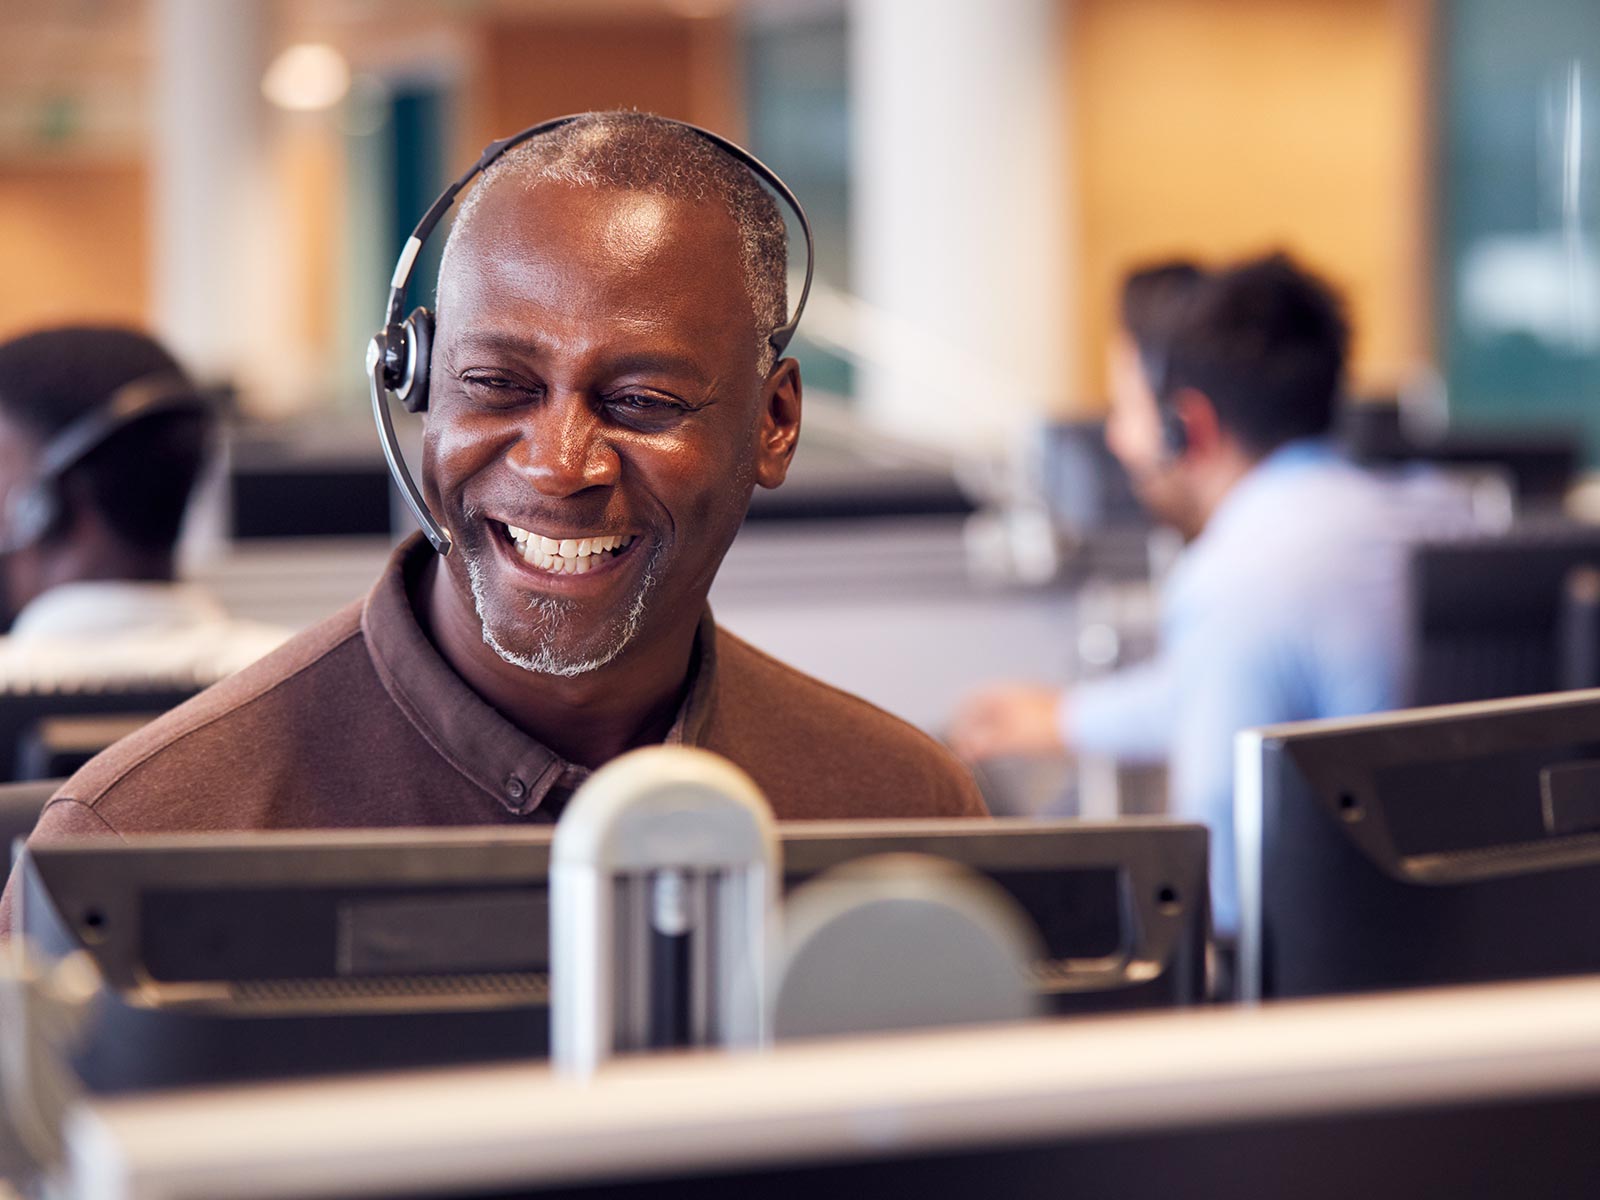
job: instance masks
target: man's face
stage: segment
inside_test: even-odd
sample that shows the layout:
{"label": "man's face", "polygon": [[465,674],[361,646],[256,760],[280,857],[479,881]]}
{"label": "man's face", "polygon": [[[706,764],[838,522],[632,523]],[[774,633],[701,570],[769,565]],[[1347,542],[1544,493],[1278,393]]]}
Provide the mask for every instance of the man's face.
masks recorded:
{"label": "man's face", "polygon": [[1108,366],[1111,399],[1106,428],[1107,444],[1128,472],[1138,498],[1155,518],[1186,530],[1194,505],[1185,467],[1165,443],[1157,400],[1134,342],[1125,332],[1118,332],[1109,347]]}
{"label": "man's face", "polygon": [[[424,485],[430,504],[452,533],[456,549],[442,563],[453,586],[472,596],[484,638],[505,660],[543,674],[576,675],[614,660],[634,642],[695,623],[719,563],[743,520],[753,485],[781,483],[798,427],[798,375],[786,366],[765,382],[759,377],[753,313],[740,268],[736,225],[720,206],[690,204],[639,193],[507,180],[485,195],[453,248],[442,277],[424,456]],[[775,387],[793,391],[792,421],[768,401]]]}

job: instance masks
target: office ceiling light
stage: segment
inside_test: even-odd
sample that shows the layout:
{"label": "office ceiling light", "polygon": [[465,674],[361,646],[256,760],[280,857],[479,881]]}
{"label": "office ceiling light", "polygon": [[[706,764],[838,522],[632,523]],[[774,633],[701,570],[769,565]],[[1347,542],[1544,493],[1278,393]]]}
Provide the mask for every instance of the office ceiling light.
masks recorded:
{"label": "office ceiling light", "polygon": [[327,44],[307,43],[287,47],[269,66],[262,80],[262,92],[274,104],[285,109],[297,111],[313,111],[331,108],[344,97],[350,86],[350,71],[344,56],[335,48]]}

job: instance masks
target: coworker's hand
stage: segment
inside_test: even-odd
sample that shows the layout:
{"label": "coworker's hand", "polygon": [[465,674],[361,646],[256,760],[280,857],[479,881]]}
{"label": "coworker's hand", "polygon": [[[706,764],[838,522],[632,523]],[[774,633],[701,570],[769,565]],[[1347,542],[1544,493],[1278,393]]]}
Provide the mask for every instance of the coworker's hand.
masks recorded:
{"label": "coworker's hand", "polygon": [[1007,684],[988,687],[974,694],[957,710],[948,733],[948,742],[957,754],[970,762],[1003,755],[1051,755],[1066,752],[1058,719],[1063,694],[1059,688],[1029,684]]}

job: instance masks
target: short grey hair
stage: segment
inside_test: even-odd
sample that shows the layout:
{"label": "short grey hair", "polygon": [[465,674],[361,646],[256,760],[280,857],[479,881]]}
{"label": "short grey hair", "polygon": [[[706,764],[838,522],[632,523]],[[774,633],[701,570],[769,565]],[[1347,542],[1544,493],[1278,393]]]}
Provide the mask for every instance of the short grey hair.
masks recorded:
{"label": "short grey hair", "polygon": [[787,228],[777,203],[751,169],[718,146],[679,123],[650,114],[631,111],[591,112],[513,148],[490,166],[460,202],[443,254],[447,261],[459,233],[468,227],[484,195],[500,180],[515,180],[526,188],[547,181],[583,187],[637,191],[692,203],[720,202],[731,215],[738,231],[741,267],[752,308],[758,341],[758,370],[764,378],[776,359],[768,336],[787,319]]}

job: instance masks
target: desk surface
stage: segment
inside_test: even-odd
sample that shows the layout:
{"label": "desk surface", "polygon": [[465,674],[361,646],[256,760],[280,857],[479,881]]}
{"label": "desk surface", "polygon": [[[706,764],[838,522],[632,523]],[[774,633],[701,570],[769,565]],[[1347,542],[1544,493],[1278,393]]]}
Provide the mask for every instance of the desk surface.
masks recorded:
{"label": "desk surface", "polygon": [[[665,1181],[705,1172],[800,1168],[826,1163],[868,1163],[929,1153],[1207,1131],[1352,1115],[1376,1120],[1441,1106],[1592,1103],[1600,1089],[1600,977],[1242,1009],[1179,1012],[790,1046],[760,1056],[689,1055],[620,1061],[587,1085],[563,1080],[543,1068],[505,1067],[206,1091],[99,1103],[69,1120],[74,1195],[145,1200],[470,1194],[642,1179]],[[1314,1184],[1318,1164],[1307,1162],[1307,1183]]]}

